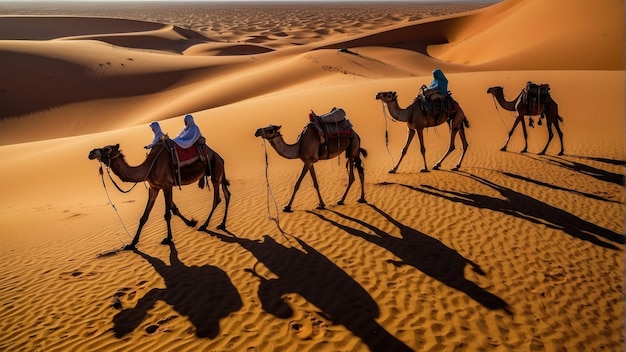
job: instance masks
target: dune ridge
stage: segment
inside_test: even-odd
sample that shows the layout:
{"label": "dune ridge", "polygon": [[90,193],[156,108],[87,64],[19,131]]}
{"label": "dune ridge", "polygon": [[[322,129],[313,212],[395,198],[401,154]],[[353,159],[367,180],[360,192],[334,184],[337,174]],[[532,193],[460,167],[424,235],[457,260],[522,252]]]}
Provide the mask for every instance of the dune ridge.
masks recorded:
{"label": "dune ridge", "polygon": [[[0,351],[155,351],[321,351],[559,351],[618,350],[623,347],[624,311],[624,138],[623,3],[613,0],[594,2],[507,0],[492,4],[337,3],[328,5],[276,4],[121,3],[117,5],[53,3],[3,3],[0,7],[0,180],[2,237],[0,283]],[[219,205],[206,233],[185,226],[176,216],[172,220],[174,245],[160,245],[165,233],[163,196],[159,196],[135,251],[120,250],[134,235],[147,198],[147,183],[138,184],[128,194],[116,191],[105,166],[86,157],[91,149],[119,143],[128,165],[137,166],[147,157],[143,146],[153,139],[148,123],[156,120],[171,137],[179,133],[186,113],[192,113],[209,145],[223,157],[232,195],[226,231],[215,229],[226,209]],[[469,119],[467,155],[459,172],[450,171],[460,156],[460,144],[438,171],[424,172],[417,139],[396,174],[389,174],[406,141],[407,124],[392,120],[375,93],[395,90],[400,107],[408,107],[435,67],[444,70],[450,82],[449,88]],[[368,154],[363,160],[367,204],[357,204],[359,184],[355,183],[343,206],[336,205],[346,186],[345,156],[314,164],[326,210],[320,210],[311,178],[305,177],[293,204],[294,213],[282,213],[303,162],[280,157],[270,145],[254,135],[257,128],[279,124],[286,143],[295,143],[308,121],[309,112],[323,113],[343,107]],[[505,152],[500,151],[515,118],[486,93],[487,87],[503,86],[506,100],[513,100],[528,81],[549,84],[563,121],[565,155],[556,136],[544,155],[539,155],[549,136],[544,122],[528,130],[528,153],[518,153],[525,146],[519,126]],[[174,202],[185,216],[204,222],[211,208],[212,191],[192,185],[174,189]],[[431,168],[449,147],[448,127],[444,124],[424,131],[427,167]],[[124,190],[134,186],[110,175]]]}

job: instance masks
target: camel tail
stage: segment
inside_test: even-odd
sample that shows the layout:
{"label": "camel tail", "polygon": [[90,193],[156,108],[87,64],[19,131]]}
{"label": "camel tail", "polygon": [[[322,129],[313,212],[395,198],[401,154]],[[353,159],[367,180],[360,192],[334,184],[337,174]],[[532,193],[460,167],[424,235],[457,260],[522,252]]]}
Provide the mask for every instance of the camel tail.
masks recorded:
{"label": "camel tail", "polygon": [[557,115],[558,120],[561,122],[565,121],[562,119],[564,118],[559,115]]}
{"label": "camel tail", "polygon": [[361,148],[359,148],[360,152],[361,155],[362,153],[363,157],[367,157],[367,151],[365,149]]}
{"label": "camel tail", "polygon": [[463,124],[465,128],[470,128],[469,120],[468,120],[466,116],[463,121]]}

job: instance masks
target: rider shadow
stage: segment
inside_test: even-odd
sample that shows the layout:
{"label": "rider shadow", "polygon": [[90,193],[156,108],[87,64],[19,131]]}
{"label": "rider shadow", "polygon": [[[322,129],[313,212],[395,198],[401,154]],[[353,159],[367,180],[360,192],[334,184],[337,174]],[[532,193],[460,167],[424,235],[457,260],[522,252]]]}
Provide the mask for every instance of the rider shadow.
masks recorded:
{"label": "rider shadow", "polygon": [[446,199],[450,201],[472,206],[481,209],[488,209],[548,227],[562,231],[572,236],[605,248],[619,250],[617,246],[611,243],[623,244],[625,236],[582,219],[564,210],[557,208],[526,195],[494,183],[478,176],[463,172],[456,172],[487,186],[501,194],[506,199],[501,199],[481,194],[443,190],[429,185],[424,185],[420,188],[408,185],[395,183],[385,183],[381,185],[398,185],[426,194]]}
{"label": "rider shadow", "polygon": [[256,257],[258,261],[268,268],[277,278],[268,279],[258,274],[254,268],[247,270],[260,280],[258,295],[262,305],[263,310],[279,318],[284,319],[291,317],[294,311],[281,297],[287,293],[296,293],[320,309],[323,316],[337,324],[343,325],[355,335],[361,338],[371,351],[413,351],[409,347],[385,330],[376,320],[380,313],[378,305],[364,288],[331,261],[302,240],[292,236],[303,249],[285,247],[268,235],[263,235],[263,241],[240,238],[227,231],[230,236],[206,230],[208,233],[219,238],[223,241],[238,244]]}
{"label": "rider shadow", "polygon": [[401,231],[401,238],[393,236],[366,222],[332,210],[331,212],[344,219],[363,226],[372,231],[373,235],[359,229],[336,222],[318,213],[308,212],[354,236],[360,237],[389,251],[402,260],[400,261],[388,260],[396,266],[409,265],[448,286],[464,293],[485,307],[492,310],[502,309],[511,314],[508,305],[504,300],[480,287],[465,277],[464,270],[467,264],[472,265],[472,270],[481,275],[485,275],[484,271],[475,263],[461,255],[438,240],[420,232],[403,224],[372,204],[367,204]]}
{"label": "rider shadow", "polygon": [[170,265],[159,259],[150,256],[135,249],[134,251],[149,262],[164,279],[167,288],[153,288],[145,296],[140,299],[134,308],[124,309],[113,317],[114,326],[113,330],[116,337],[120,338],[135,330],[145,318],[149,310],[160,300],[165,302],[180,314],[188,318],[195,328],[197,337],[215,338],[219,332],[219,320],[240,309],[243,304],[238,292],[225,272],[218,268],[210,265],[198,266],[186,266],[179,260],[177,251],[173,243],[170,243]]}

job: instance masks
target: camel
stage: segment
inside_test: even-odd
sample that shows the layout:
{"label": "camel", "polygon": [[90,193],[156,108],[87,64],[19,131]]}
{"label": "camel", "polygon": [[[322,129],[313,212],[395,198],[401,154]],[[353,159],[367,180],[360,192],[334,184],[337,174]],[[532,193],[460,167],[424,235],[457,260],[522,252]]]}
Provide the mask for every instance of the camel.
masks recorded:
{"label": "camel", "polygon": [[469,123],[461,107],[448,118],[437,118],[431,114],[427,114],[421,109],[417,98],[408,108],[404,109],[399,106],[396,91],[378,92],[375,99],[380,100],[386,104],[390,114],[395,120],[406,122],[408,127],[408,133],[406,142],[401,152],[401,155],[397,163],[388,173],[395,173],[406,154],[409,146],[417,131],[424,166],[419,172],[429,172],[426,161],[426,150],[424,144],[423,129],[430,127],[434,127],[447,122],[450,128],[450,140],[448,150],[438,162],[434,165],[433,169],[438,170],[443,162],[451,152],[455,150],[455,138],[458,133],[462,143],[462,153],[457,165],[451,170],[456,171],[460,168],[468,147],[468,144],[465,133],[465,128],[469,128]]}
{"label": "camel", "polygon": [[357,168],[361,185],[361,195],[357,202],[366,203],[364,187],[364,170],[362,166],[361,155],[367,156],[366,150],[360,147],[360,138],[354,130],[350,136],[342,136],[328,140],[328,150],[322,150],[322,143],[312,123],[306,126],[294,144],[286,144],[280,131],[281,126],[270,125],[256,130],[255,137],[260,137],[267,140],[280,156],[289,159],[301,159],[304,164],[300,175],[295,184],[293,192],[287,205],[283,208],[283,212],[292,212],[291,207],[302,180],[306,174],[310,173],[319,201],[318,209],[324,209],[325,205],[320,192],[313,164],[320,160],[329,160],[339,156],[344,150],[347,159],[346,164],[348,171],[348,183],[343,195],[337,204],[342,205],[355,178],[353,167]]}
{"label": "camel", "polygon": [[[172,189],[176,186],[172,165],[170,152],[164,142],[154,146],[143,162],[137,166],[129,166],[120,150],[119,144],[106,146],[102,148],[92,150],[88,156],[90,160],[96,159],[106,165],[124,182],[140,182],[147,181],[149,186],[149,195],[144,212],[140,219],[136,233],[130,244],[123,249],[132,250],[138,244],[141,231],[147,220],[160,190],[163,190],[165,201],[165,213],[164,217],[167,224],[167,237],[160,243],[167,244],[172,243],[171,214],[179,216],[187,226],[193,227],[198,223],[194,220],[188,220],[181,214],[173,201]],[[229,183],[225,176],[224,161],[219,154],[209,148],[208,156],[211,173],[211,182],[213,186],[213,204],[209,215],[198,231],[205,231],[216,208],[221,202],[219,190],[220,186],[224,195],[225,205],[224,217],[217,229],[225,229],[230,198]],[[180,168],[180,180],[182,185],[188,185],[198,181],[204,176],[207,168],[207,163],[199,159],[192,163]]]}
{"label": "camel", "polygon": [[513,133],[519,123],[521,122],[525,145],[522,153],[527,152],[527,130],[524,121],[524,115],[536,116],[540,115],[546,117],[548,132],[548,140],[544,148],[539,154],[544,155],[553,137],[552,125],[554,125],[559,136],[561,147],[560,151],[557,155],[564,155],[563,138],[563,134],[559,125],[559,121],[563,121],[563,119],[558,113],[558,105],[549,95],[542,109],[529,109],[528,103],[522,102],[523,91],[512,101],[507,101],[504,96],[503,87],[496,86],[488,88],[487,93],[492,94],[503,109],[516,112],[518,114],[512,127],[508,134],[508,137],[501,151],[506,151],[508,144]]}

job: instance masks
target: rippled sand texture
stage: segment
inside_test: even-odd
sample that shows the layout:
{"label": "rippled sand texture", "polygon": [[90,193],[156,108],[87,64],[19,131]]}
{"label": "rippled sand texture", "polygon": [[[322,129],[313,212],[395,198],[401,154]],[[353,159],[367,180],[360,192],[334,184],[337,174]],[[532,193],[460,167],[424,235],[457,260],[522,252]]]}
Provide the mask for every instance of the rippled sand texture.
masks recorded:
{"label": "rippled sand texture", "polygon": [[[615,0],[591,2],[507,0],[494,4],[310,4],[88,3],[0,3],[0,220],[3,245],[0,250],[0,351],[617,351],[623,345],[624,139],[623,3]],[[135,251],[120,251],[135,233],[147,199],[147,184],[139,184],[127,194],[116,191],[105,166],[101,179],[98,162],[86,158],[92,149],[119,143],[128,165],[135,166],[146,160],[144,146],[153,139],[148,123],[156,120],[171,137],[178,134],[188,113],[193,114],[209,145],[223,157],[232,195],[225,231],[216,229],[225,212],[221,203],[204,233],[172,217],[173,245],[160,245],[166,234],[163,198],[160,194]],[[345,156],[314,164],[326,210],[316,209],[319,202],[310,177],[305,177],[294,201],[292,214],[283,212],[302,167],[301,160],[284,158],[254,133],[260,127],[279,124],[285,143],[296,143],[313,110],[319,115],[341,106],[361,138],[367,204],[358,203],[359,180],[351,188],[344,205],[336,205],[346,188]],[[449,87],[470,122],[467,154],[459,171],[451,171],[461,156],[461,142],[438,171],[432,168],[449,147],[449,129],[445,124],[424,130],[428,174],[419,172],[424,166],[416,137],[395,175],[388,172],[398,160],[407,136],[407,123],[393,121],[375,94],[395,90],[400,107],[409,107],[422,84],[429,84],[435,67],[445,71]],[[500,151],[514,122],[514,114],[501,108],[486,91],[491,86],[503,86],[506,100],[513,100],[528,81],[548,83],[563,120],[564,156],[556,134],[545,155],[539,154],[549,139],[545,121],[528,130],[527,154],[519,125],[505,151]],[[196,184],[174,189],[174,200],[183,215],[204,222],[211,209],[213,188],[200,190]],[[134,185],[110,176],[125,191]]]}

